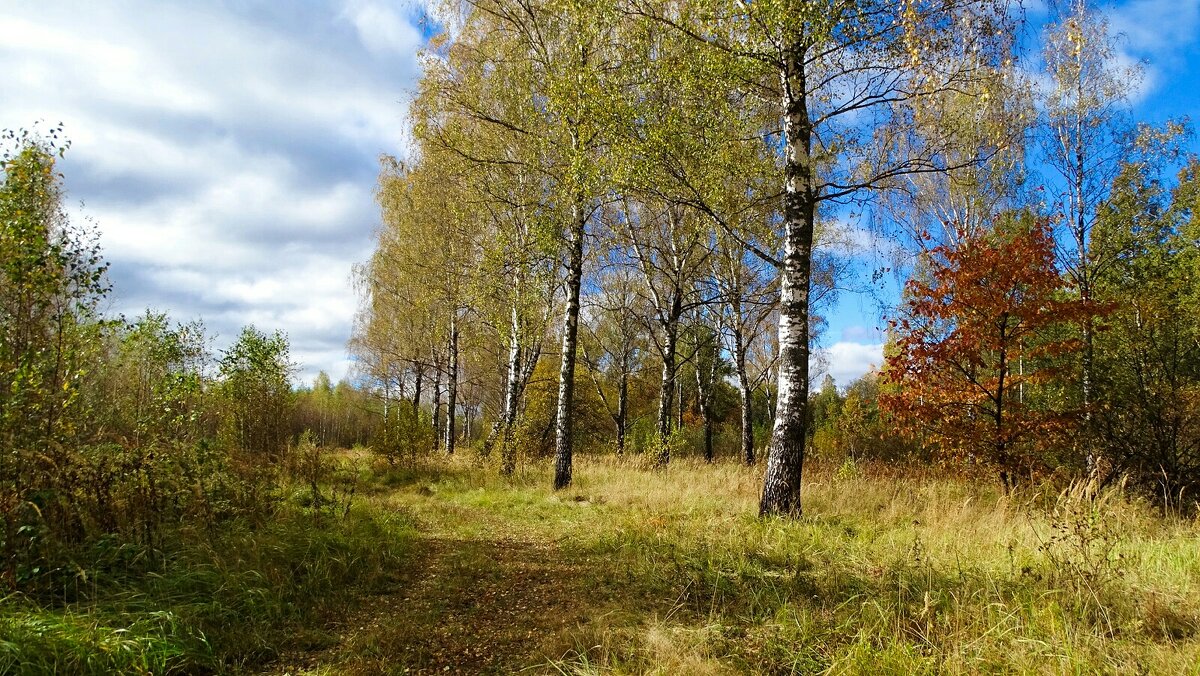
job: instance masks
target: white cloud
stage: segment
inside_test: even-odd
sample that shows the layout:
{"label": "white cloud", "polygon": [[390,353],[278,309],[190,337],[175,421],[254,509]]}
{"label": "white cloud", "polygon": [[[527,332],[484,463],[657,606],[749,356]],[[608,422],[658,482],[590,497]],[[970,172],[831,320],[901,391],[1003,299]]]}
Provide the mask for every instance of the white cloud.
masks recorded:
{"label": "white cloud", "polygon": [[1111,27],[1115,33],[1123,34],[1127,38],[1129,48],[1139,53],[1155,55],[1160,58],[1171,58],[1177,52],[1195,42],[1200,24],[1200,0],[1132,0],[1116,7],[1111,14]]}
{"label": "white cloud", "polygon": [[373,2],[351,2],[344,11],[344,15],[353,23],[364,46],[376,54],[399,54],[406,55],[412,53],[412,46],[417,40],[417,30],[409,23],[389,7]]}
{"label": "white cloud", "polygon": [[866,373],[873,367],[879,367],[882,363],[883,343],[877,343],[867,344],[847,341],[841,341],[821,350],[821,355],[827,364],[827,371],[834,379],[839,388],[843,388]]}
{"label": "white cloud", "polygon": [[408,4],[373,2],[183,4],[146,0],[125,0],[111,3],[41,2],[0,6],[0,128],[28,127],[38,120],[63,123],[73,144],[63,165],[69,197],[76,218],[90,216],[98,223],[116,287],[112,310],[135,315],[149,305],[184,321],[201,315],[225,345],[245,322],[287,332],[306,379],[321,368],[338,377],[347,371],[346,343],[356,302],[349,281],[351,266],[369,255],[376,214],[372,193],[377,154],[403,152],[405,110],[402,100],[415,82],[420,32],[405,20]]}

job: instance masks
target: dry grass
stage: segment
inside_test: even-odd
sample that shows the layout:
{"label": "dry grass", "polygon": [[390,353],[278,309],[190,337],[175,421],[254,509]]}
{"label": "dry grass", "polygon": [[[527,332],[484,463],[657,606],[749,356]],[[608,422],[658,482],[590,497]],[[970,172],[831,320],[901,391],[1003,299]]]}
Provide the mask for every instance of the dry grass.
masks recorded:
{"label": "dry grass", "polygon": [[[278,654],[272,672],[299,674],[465,673],[692,674],[767,673],[1200,673],[1200,522],[1159,516],[1152,507],[1113,490],[1099,493],[1082,484],[1066,491],[1003,496],[990,485],[931,473],[814,466],[806,473],[805,515],[798,519],[760,519],[755,515],[762,469],[682,459],[663,471],[632,458],[579,456],[572,490],[551,492],[548,466],[531,464],[509,479],[469,456],[411,471],[357,460],[364,472],[349,520],[323,519],[321,531],[274,538],[272,560],[240,562],[223,584],[222,569],[180,563],[160,592],[141,585],[147,603],[68,609],[141,627],[138,616],[186,618],[197,599],[180,586],[202,574],[214,578],[196,589],[237,588],[236,580],[288,569],[283,560],[332,571],[313,578],[329,582],[289,593],[283,586],[262,598],[326,599],[347,612],[282,613],[228,627],[194,647],[175,639],[198,625],[145,629],[164,634],[162,646],[207,652],[146,659],[135,641],[120,649],[145,671],[246,668]],[[78,664],[101,640],[65,630],[42,642],[42,664]],[[32,628],[55,620],[54,613],[10,604],[0,623]],[[256,611],[233,598],[204,612]],[[315,535],[337,543],[315,557],[309,543]],[[8,657],[36,657],[19,645]],[[336,559],[350,562],[341,568],[322,563]]]}
{"label": "dry grass", "polygon": [[803,519],[759,519],[755,516],[761,469],[683,460],[664,470],[650,469],[637,458],[580,458],[573,490],[553,495],[538,467],[513,481],[466,468],[431,484],[420,502],[392,496],[417,513],[480,538],[501,531],[553,542],[605,593],[588,621],[566,635],[575,648],[549,665],[557,670],[582,673],[858,673],[902,672],[973,673],[984,671],[1189,673],[1200,663],[1200,559],[1197,522],[1159,517],[1151,507],[1112,490],[1098,495],[1083,486],[1058,494],[1001,495],[993,487],[930,474],[889,475],[819,466],[808,471]]}

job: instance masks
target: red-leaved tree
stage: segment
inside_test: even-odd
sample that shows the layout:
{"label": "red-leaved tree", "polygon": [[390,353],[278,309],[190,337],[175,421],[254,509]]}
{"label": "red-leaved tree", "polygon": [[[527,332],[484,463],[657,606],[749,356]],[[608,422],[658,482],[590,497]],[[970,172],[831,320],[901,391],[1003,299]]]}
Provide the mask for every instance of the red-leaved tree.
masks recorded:
{"label": "red-leaved tree", "polygon": [[1082,303],[1065,298],[1062,278],[1055,267],[1054,244],[1046,222],[1029,226],[1017,225],[961,240],[955,247],[941,246],[931,250],[926,272],[906,284],[906,300],[898,318],[889,322],[895,342],[887,358],[881,404],[906,433],[921,438],[939,452],[958,458],[971,458],[996,465],[1006,490],[1014,487],[1017,477],[1038,465],[1040,446],[1063,421],[1063,415],[1030,404],[1027,389],[1054,377],[1056,358],[1079,347],[1066,328],[1088,310]]}

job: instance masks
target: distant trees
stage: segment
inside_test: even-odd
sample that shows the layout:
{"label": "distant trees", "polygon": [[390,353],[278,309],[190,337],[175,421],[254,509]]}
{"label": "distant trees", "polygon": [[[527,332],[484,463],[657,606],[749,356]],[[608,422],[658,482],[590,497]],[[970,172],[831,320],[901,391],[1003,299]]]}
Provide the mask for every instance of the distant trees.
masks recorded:
{"label": "distant trees", "polygon": [[[295,410],[291,420],[291,434],[294,439],[306,431],[310,432],[314,442],[322,446],[336,448],[351,448],[374,443],[382,423],[382,403],[372,396],[366,388],[353,385],[346,379],[333,385],[327,373],[320,371],[310,386],[295,390]],[[389,414],[408,411],[408,406],[393,406]]]}
{"label": "distant trees", "polygon": [[1159,180],[1159,167],[1136,157],[1123,163],[1107,201],[1100,207],[1092,237],[1092,252],[1106,264],[1097,267],[1092,291],[1097,302],[1108,307],[1094,341],[1093,411],[1088,432],[1096,438],[1095,463],[1105,482],[1125,476],[1168,505],[1181,506],[1200,489],[1200,339],[1196,285],[1200,252],[1197,224],[1200,164],[1193,158],[1180,170],[1174,190],[1168,191]]}
{"label": "distant trees", "polygon": [[725,236],[718,238],[718,245],[713,264],[712,284],[721,302],[718,307],[718,322],[723,351],[728,354],[738,390],[740,403],[740,457],[748,466],[756,462],[756,451],[754,434],[754,393],[763,379],[769,377],[769,368],[753,376],[749,363],[754,346],[761,343],[776,305],[775,300],[777,293],[772,264],[765,262],[748,250],[746,246]]}
{"label": "distant trees", "polygon": [[630,417],[630,380],[641,366],[649,346],[645,336],[646,328],[639,319],[647,315],[644,299],[639,296],[635,273],[626,267],[618,267],[597,280],[601,286],[598,292],[590,295],[585,309],[588,316],[584,322],[585,333],[580,343],[588,375],[592,381],[601,403],[614,424],[616,453],[624,453]]}
{"label": "distant trees", "polygon": [[211,376],[211,354],[210,339],[200,321],[180,325],[172,323],[166,314],[148,311],[127,325],[112,323],[106,329],[107,357],[104,368],[92,376],[94,386],[86,403],[97,427],[104,430],[107,438],[143,452],[165,443],[195,443],[207,434],[214,411],[208,410],[205,385]]}
{"label": "distant trees", "polygon": [[[915,438],[945,457],[965,457],[997,467],[1005,487],[1012,488],[1015,477],[1055,470],[1068,473],[1089,472],[1105,484],[1122,476],[1166,505],[1179,505],[1193,489],[1200,435],[1193,400],[1200,375],[1194,317],[1196,297],[1189,290],[1198,248],[1188,234],[1193,219],[1195,158],[1187,158],[1171,188],[1165,170],[1180,158],[1177,141],[1189,131],[1176,122],[1157,129],[1142,125],[1134,137],[1120,140],[1127,156],[1113,167],[1089,162],[1086,167],[1112,177],[1100,188],[1089,173],[1086,194],[1093,205],[1082,220],[1075,210],[1066,237],[1048,226],[1065,214],[1046,215],[1045,233],[1031,240],[1004,217],[987,229],[959,234],[927,252],[908,286],[905,308],[891,326],[894,342],[885,371],[884,409]],[[1105,154],[1113,150],[1092,138]],[[1074,253],[1063,260],[1064,247]]]}
{"label": "distant trees", "polygon": [[222,435],[232,447],[273,460],[278,460],[286,451],[290,435],[290,414],[294,403],[290,380],[294,366],[289,360],[287,339],[279,331],[268,336],[251,326],[244,328],[240,336],[219,360],[218,369],[221,380],[221,394],[228,414],[224,419]]}
{"label": "distant trees", "polygon": [[649,300],[647,331],[662,363],[657,424],[659,440],[659,462],[664,465],[670,461],[668,438],[672,430],[678,383],[681,342],[685,316],[707,301],[699,281],[707,272],[708,259],[711,254],[706,234],[696,221],[698,216],[678,204],[642,203],[635,207],[627,199],[621,216],[624,226],[623,247],[631,259],[628,264],[640,271],[644,291]]}

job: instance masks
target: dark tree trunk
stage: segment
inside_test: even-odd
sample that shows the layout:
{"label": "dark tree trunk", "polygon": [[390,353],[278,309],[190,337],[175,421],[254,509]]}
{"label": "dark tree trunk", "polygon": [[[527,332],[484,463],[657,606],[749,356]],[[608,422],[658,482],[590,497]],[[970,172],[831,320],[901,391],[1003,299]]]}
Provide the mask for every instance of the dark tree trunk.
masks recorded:
{"label": "dark tree trunk", "polygon": [[412,401],[413,416],[415,420],[419,415],[419,409],[422,392],[424,369],[422,365],[418,364],[415,367],[414,390]]}
{"label": "dark tree trunk", "polygon": [[[698,347],[697,356],[695,363],[697,404],[702,417],[704,427],[705,443],[704,455],[706,462],[711,463],[714,459],[713,436],[712,404],[720,359],[719,350],[715,345]],[[711,354],[707,353],[711,348]],[[703,355],[703,359],[698,358]]]}
{"label": "dark tree trunk", "polygon": [[447,454],[453,454],[455,450],[456,436],[457,383],[458,377],[458,344],[459,334],[457,316],[457,309],[451,314],[448,348],[447,401],[447,413],[445,431],[445,446]]}

